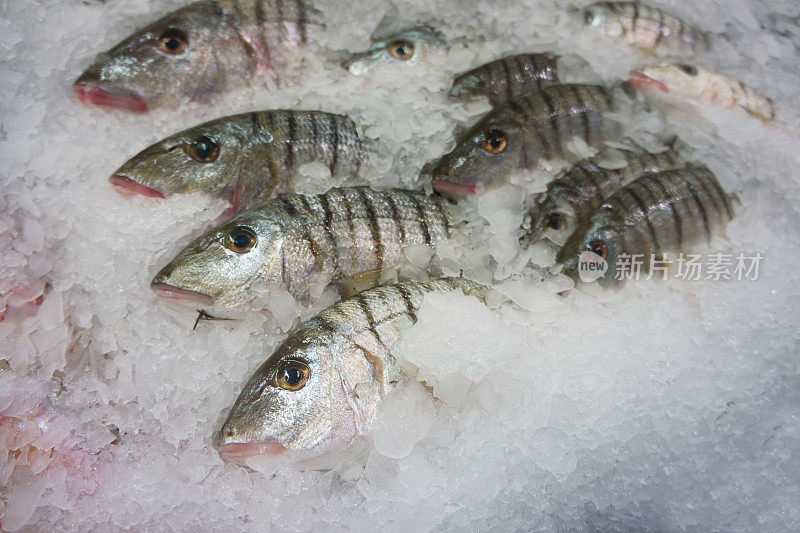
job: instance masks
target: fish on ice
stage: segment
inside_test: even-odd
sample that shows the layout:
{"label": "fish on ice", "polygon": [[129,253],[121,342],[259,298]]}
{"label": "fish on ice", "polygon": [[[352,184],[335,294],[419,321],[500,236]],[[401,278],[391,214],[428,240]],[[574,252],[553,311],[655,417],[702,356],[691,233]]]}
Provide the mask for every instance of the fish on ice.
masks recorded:
{"label": "fish on ice", "polygon": [[386,394],[404,374],[392,352],[404,329],[416,322],[416,314],[426,293],[434,292],[459,291],[482,298],[488,288],[463,278],[445,278],[423,282],[407,282],[370,289],[333,305],[297,328],[248,380],[219,432],[215,436],[215,444],[221,457],[227,461],[241,463],[258,454],[290,460],[305,468],[331,468],[341,461],[364,450],[370,443],[370,432],[377,410]]}
{"label": "fish on ice", "polygon": [[447,44],[444,36],[440,31],[430,26],[424,25],[405,29],[384,37],[373,36],[372,46],[366,51],[352,55],[341,65],[353,75],[363,75],[379,65],[386,64],[398,64],[415,65],[424,59],[428,54],[447,51]]}
{"label": "fish on ice", "polygon": [[163,198],[178,194],[202,194],[226,199],[232,204],[228,214],[236,214],[280,194],[290,192],[291,180],[302,165],[312,162],[323,163],[329,170],[333,178],[355,178],[365,158],[365,147],[354,122],[349,117],[317,111],[269,110],[224,117],[179,132],[143,150],[117,169],[109,179],[117,191],[126,196],[138,194],[150,197]]}
{"label": "fish on ice", "polygon": [[492,105],[496,105],[517,95],[559,83],[557,68],[557,56],[546,53],[527,53],[503,57],[485,64],[459,75],[455,78],[449,94],[455,98],[466,99],[478,96],[486,96]]}

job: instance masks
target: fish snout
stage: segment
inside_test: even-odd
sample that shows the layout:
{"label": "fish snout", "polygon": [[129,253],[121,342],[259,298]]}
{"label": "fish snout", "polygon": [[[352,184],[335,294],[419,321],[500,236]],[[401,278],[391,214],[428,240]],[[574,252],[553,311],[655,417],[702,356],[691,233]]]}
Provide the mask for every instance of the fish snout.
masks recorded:
{"label": "fish snout", "polygon": [[160,280],[169,277],[161,271],[151,283],[151,288],[159,298],[169,301],[178,302],[185,302],[194,303],[206,306],[210,306],[214,304],[214,298],[206,294],[196,291],[175,286]]}
{"label": "fish snout", "polygon": [[143,185],[124,175],[114,174],[109,179],[109,181],[117,192],[124,197],[131,197],[137,195],[142,195],[146,197],[165,199],[165,195],[153,188]]}
{"label": "fish snout", "polygon": [[[472,185],[468,184],[455,183],[439,177],[436,175],[432,181],[432,186],[437,193],[450,197],[457,198],[463,198],[480,193],[484,189],[481,184]],[[443,176],[445,179],[447,176]]]}
{"label": "fish snout", "polygon": [[269,457],[275,457],[283,455],[288,451],[286,447],[278,442],[258,442],[236,443],[234,442],[217,444],[217,449],[220,456],[224,462],[237,463],[242,463],[248,458],[261,455],[265,455]]}
{"label": "fish snout", "polygon": [[629,73],[629,78],[626,84],[631,90],[641,90],[650,88],[654,88],[664,93],[668,93],[669,89],[666,84],[648,75],[641,71],[634,70]]}
{"label": "fish snout", "polygon": [[121,109],[127,110],[136,113],[144,113],[148,111],[148,105],[140,96],[130,93],[117,91],[99,86],[96,82],[83,80],[83,75],[73,86],[73,90],[77,98],[84,104],[105,107]]}

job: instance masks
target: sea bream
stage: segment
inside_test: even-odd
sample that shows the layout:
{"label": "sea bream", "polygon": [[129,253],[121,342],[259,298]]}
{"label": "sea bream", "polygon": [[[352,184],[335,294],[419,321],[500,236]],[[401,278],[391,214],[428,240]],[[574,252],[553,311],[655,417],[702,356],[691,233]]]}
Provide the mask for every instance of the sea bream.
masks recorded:
{"label": "sea bream", "polygon": [[191,243],[156,275],[150,286],[160,297],[210,306],[231,308],[251,302],[261,287],[277,284],[303,303],[311,300],[311,288],[329,280],[347,282],[357,279],[363,287],[376,285],[381,271],[395,268],[403,257],[405,248],[414,245],[426,245],[432,247],[456,234],[461,220],[461,210],[445,198],[399,189],[379,191],[366,187],[342,187],[314,196],[294,194],[282,196],[258,205],[209,231]]}
{"label": "sea bream", "polygon": [[559,83],[557,71],[557,57],[551,54],[543,53],[528,53],[509,56],[487,63],[457,76],[449,93],[453,97],[463,99],[478,96],[487,96],[492,105],[496,105],[517,95]]}
{"label": "sea bream", "polygon": [[771,121],[775,119],[775,109],[771,100],[763,96],[747,85],[718,73],[701,67],[687,64],[673,64],[648,67],[631,72],[628,84],[633,89],[647,91],[648,95],[660,96],[672,102],[686,101],[698,105],[713,105],[729,108],[739,108],[763,121]]}
{"label": "sea bream", "polygon": [[308,468],[331,468],[344,459],[357,454],[369,445],[371,428],[382,399],[404,375],[392,349],[404,330],[416,322],[416,314],[426,293],[459,291],[482,298],[487,288],[464,278],[447,278],[424,282],[408,282],[374,288],[335,304],[296,329],[248,380],[221,429],[215,437],[215,444],[223,460],[240,463],[253,456],[263,455],[297,462],[298,466]]}
{"label": "sea bream", "polygon": [[734,209],[737,198],[725,192],[712,172],[704,167],[688,167],[645,176],[620,189],[608,198],[584,221],[576,229],[558,253],[556,259],[568,276],[579,277],[579,262],[606,262],[607,270],[596,280],[602,287],[621,287],[629,276],[635,275],[632,256],[637,255],[641,274],[646,274],[652,266],[652,260],[669,253],[689,252],[693,247],[711,240],[735,215]]}
{"label": "sea bream", "polygon": [[355,75],[363,75],[372,69],[383,64],[399,64],[414,65],[418,63],[430,53],[447,51],[446,41],[442,33],[430,26],[425,25],[409,28],[384,37],[374,36],[372,45],[367,51],[351,55],[342,65],[346,70]]}
{"label": "sea bream", "polygon": [[588,85],[566,84],[553,86],[522,94],[504,102],[491,111],[459,139],[453,151],[443,156],[430,172],[437,192],[451,196],[465,196],[507,183],[515,169],[535,167],[540,161],[568,156],[568,141],[580,136],[589,146],[597,146],[620,132],[619,123],[610,115],[615,107],[613,91],[604,87]]}
{"label": "sea bream", "polygon": [[242,86],[259,77],[268,77],[277,81],[282,71],[296,53],[297,49],[308,42],[310,28],[320,25],[320,13],[301,0],[205,0],[192,3],[168,14],[98,56],[95,61],[75,82],[74,91],[80,100],[88,104],[145,112],[155,107],[174,106],[186,102],[208,103],[224,92]]}
{"label": "sea bream", "polygon": [[581,160],[549,183],[542,199],[536,202],[531,212],[531,227],[527,238],[530,243],[546,238],[558,245],[562,245],[575,228],[577,224],[597,208],[603,200],[621,187],[643,176],[686,166],[677,153],[670,149],[657,154],[624,151],[625,166],[621,168],[605,168],[596,156]]}
{"label": "sea bream", "polygon": [[691,26],[680,19],[660,9],[637,2],[598,2],[585,7],[582,12],[584,26],[607,36],[621,38],[630,44],[649,51],[672,51],[686,53],[709,48],[709,39],[705,33]]}
{"label": "sea bream", "polygon": [[278,194],[289,192],[292,179],[301,165],[312,162],[324,163],[334,178],[355,178],[365,157],[365,148],[355,124],[348,117],[317,111],[269,110],[225,117],[201,124],[171,136],[147,148],[129,160],[110,177],[111,184],[123,195],[141,194],[150,197],[162,198],[177,194],[203,194],[226,199],[232,204],[228,214],[239,213]]}

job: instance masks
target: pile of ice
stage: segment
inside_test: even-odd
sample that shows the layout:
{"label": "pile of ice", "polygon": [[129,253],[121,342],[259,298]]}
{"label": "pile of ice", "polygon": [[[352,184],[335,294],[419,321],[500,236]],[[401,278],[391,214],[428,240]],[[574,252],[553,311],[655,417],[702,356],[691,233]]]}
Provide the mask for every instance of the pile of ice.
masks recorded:
{"label": "pile of ice", "polygon": [[[328,27],[318,38],[325,52],[310,51],[289,86],[241,90],[214,106],[136,116],[79,106],[71,97],[70,84],[96,53],[183,1],[149,0],[6,2],[0,9],[0,151],[3,163],[0,179],[0,307],[0,529],[75,529],[387,529],[797,530],[800,526],[800,371],[797,358],[800,227],[800,136],[796,130],[800,81],[796,3],[790,0],[660,1],[656,3],[718,35],[714,50],[696,60],[742,80],[775,99],[783,125],[766,126],[744,115],[713,110],[667,115],[641,111],[631,125],[645,138],[674,132],[687,157],[710,165],[726,189],[738,193],[744,208],[714,247],[729,253],[763,254],[758,281],[647,281],[598,297],[570,289],[569,279],[543,276],[553,251],[541,246],[522,253],[517,246],[524,194],[542,190],[546,173],[517,177],[512,185],[471,202],[470,240],[482,246],[439,250],[439,265],[495,286],[488,307],[468,296],[431,295],[398,350],[416,370],[383,404],[375,428],[375,446],[363,464],[332,472],[300,472],[284,466],[251,470],[221,462],[210,441],[245,380],[299,320],[321,308],[299,309],[276,294],[270,312],[250,312],[237,321],[204,322],[192,332],[195,317],[162,306],[147,287],[154,273],[225,210],[224,204],[197,198],[123,200],[106,183],[110,172],[143,147],[178,130],[224,114],[271,108],[319,109],[350,115],[370,139],[372,180],[383,186],[423,186],[418,169],[453,145],[453,130],[489,109],[485,103],[456,104],[444,96],[454,73],[507,53],[549,50],[575,59],[565,79],[615,83],[631,69],[654,59],[613,41],[575,29],[577,22],[560,1],[534,0],[519,3],[405,2],[394,7],[377,0],[321,1]],[[413,69],[382,67],[364,79],[351,76],[331,58],[343,50],[360,50],[387,13],[401,27],[432,21],[451,39],[451,49]],[[408,254],[412,264],[428,260],[418,249]]]}

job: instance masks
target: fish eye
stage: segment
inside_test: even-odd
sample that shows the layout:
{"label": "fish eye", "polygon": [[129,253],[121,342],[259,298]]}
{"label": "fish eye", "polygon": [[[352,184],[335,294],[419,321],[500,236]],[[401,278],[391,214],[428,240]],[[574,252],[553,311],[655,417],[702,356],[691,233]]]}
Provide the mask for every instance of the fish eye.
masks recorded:
{"label": "fish eye", "polygon": [[400,40],[392,43],[389,46],[389,51],[392,56],[397,59],[405,61],[410,59],[414,53],[414,48],[413,44],[407,41]]}
{"label": "fish eye", "polygon": [[159,37],[157,42],[159,49],[165,53],[172,55],[178,55],[183,53],[188,45],[188,40],[185,34],[180,30],[173,28],[168,29]]}
{"label": "fish eye", "polygon": [[595,13],[591,10],[588,9],[584,11],[584,24],[588,26],[594,24],[595,20]]}
{"label": "fish eye", "polygon": [[307,365],[298,361],[288,361],[278,371],[276,375],[276,382],[279,387],[291,391],[298,391],[304,387],[308,379],[310,371]]}
{"label": "fish eye", "polygon": [[554,230],[560,230],[564,228],[566,224],[564,218],[562,214],[557,212],[553,212],[548,214],[545,218],[545,224],[550,228]]}
{"label": "fish eye", "polygon": [[678,66],[683,72],[691,76],[696,76],[698,73],[697,68],[691,65],[686,64],[682,64]]}
{"label": "fish eye", "polygon": [[224,243],[225,247],[237,253],[245,253],[251,250],[257,241],[256,235],[249,229],[244,227],[237,227],[226,236]]}
{"label": "fish eye", "polygon": [[494,130],[487,132],[483,145],[483,148],[488,152],[494,154],[502,153],[507,148],[507,139],[504,133]]}
{"label": "fish eye", "polygon": [[197,161],[203,163],[209,163],[215,161],[219,155],[220,150],[217,144],[209,138],[205,136],[201,136],[192,143],[188,143],[184,145],[184,151],[191,157]]}
{"label": "fish eye", "polygon": [[607,260],[609,255],[609,250],[607,245],[605,241],[599,240],[595,240],[590,243],[589,246],[590,251],[601,257],[605,260]]}

